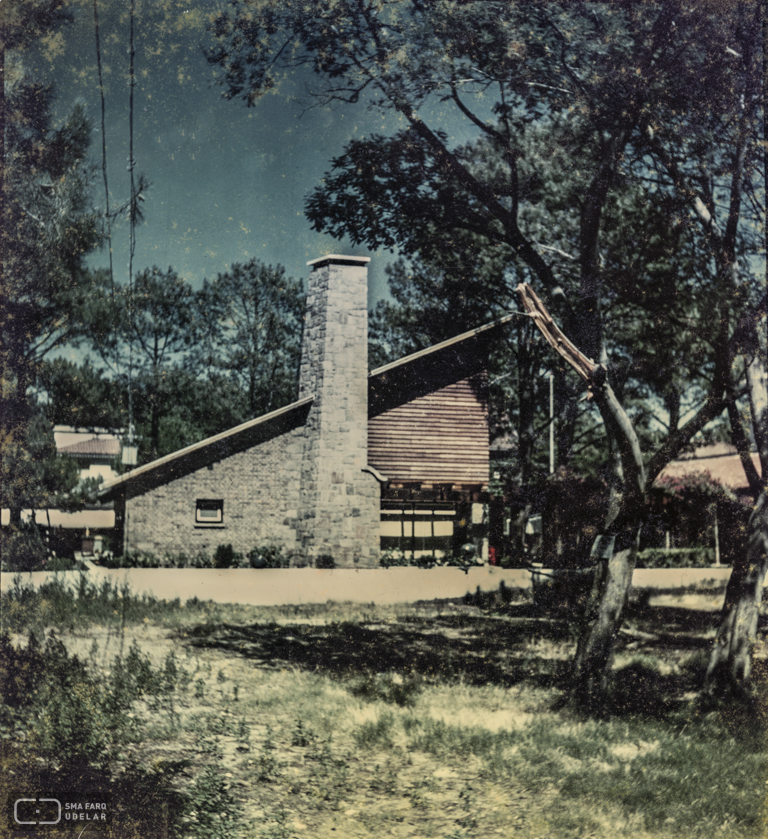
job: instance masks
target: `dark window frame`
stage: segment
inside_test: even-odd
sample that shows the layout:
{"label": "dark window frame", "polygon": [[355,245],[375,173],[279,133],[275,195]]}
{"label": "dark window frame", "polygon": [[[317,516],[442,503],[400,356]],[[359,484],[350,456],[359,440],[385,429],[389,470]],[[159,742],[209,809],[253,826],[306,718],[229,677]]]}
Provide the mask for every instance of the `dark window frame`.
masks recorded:
{"label": "dark window frame", "polygon": [[[224,499],[207,499],[197,499],[195,507],[195,527],[207,527],[211,528],[220,527],[224,527]],[[200,515],[206,513],[212,513],[215,515]]]}

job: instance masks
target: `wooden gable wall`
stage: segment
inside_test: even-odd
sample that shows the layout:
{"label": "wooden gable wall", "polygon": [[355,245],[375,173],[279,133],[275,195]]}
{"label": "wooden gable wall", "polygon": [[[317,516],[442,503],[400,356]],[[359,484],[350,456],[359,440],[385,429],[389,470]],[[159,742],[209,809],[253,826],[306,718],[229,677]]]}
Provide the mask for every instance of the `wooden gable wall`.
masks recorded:
{"label": "wooden gable wall", "polygon": [[487,485],[489,473],[489,442],[487,400],[485,394],[485,373],[478,373],[389,409],[369,419],[368,438],[368,461],[392,483],[412,483],[461,486]]}
{"label": "wooden gable wall", "polygon": [[489,440],[487,390],[487,371],[489,346],[494,331],[485,331],[469,337],[461,336],[373,371],[369,377],[368,463],[385,475],[391,490],[399,485],[422,486],[426,489],[475,491],[487,486],[489,477]]}

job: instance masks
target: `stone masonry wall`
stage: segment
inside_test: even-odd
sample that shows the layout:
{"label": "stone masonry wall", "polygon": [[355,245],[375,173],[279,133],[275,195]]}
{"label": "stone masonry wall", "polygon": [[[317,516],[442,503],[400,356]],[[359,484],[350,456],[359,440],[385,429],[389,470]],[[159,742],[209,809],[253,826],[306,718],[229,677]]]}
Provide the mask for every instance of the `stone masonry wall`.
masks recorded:
{"label": "stone masonry wall", "polygon": [[311,561],[323,554],[331,554],[339,567],[372,567],[378,564],[379,547],[380,489],[373,475],[362,470],[367,466],[368,376],[367,343],[367,260],[350,257],[331,257],[315,261],[309,280],[300,376],[299,398],[314,394],[314,401],[307,420],[299,506],[299,538],[302,551]]}
{"label": "stone masonry wall", "polygon": [[[242,553],[267,544],[279,545],[294,555],[294,564],[314,564],[316,557],[330,553],[338,567],[374,567],[379,564],[380,488],[375,476],[366,471],[368,439],[367,258],[333,256],[314,261],[309,281],[302,351],[299,398],[313,397],[305,425],[128,500],[126,507],[126,547],[162,553],[213,553],[219,544],[229,544]],[[197,499],[223,499],[223,526],[195,524],[195,512]]]}
{"label": "stone masonry wall", "polygon": [[[219,544],[232,544],[235,550],[243,553],[268,544],[279,545],[290,553],[297,549],[297,522],[304,437],[304,428],[298,428],[243,452],[234,454],[216,463],[127,501],[127,545],[129,549],[151,551],[157,554],[204,551],[211,556]],[[222,499],[224,503],[223,526],[199,525],[194,521],[197,499]]]}

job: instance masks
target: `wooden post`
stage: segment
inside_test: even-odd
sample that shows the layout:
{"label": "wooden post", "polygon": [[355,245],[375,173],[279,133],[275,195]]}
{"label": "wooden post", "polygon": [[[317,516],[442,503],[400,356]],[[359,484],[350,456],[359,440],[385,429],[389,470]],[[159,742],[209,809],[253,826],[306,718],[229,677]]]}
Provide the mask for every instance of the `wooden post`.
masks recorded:
{"label": "wooden post", "polygon": [[717,503],[715,501],[714,510],[714,535],[715,557],[715,563],[718,567],[721,564],[720,559],[719,531],[718,510]]}

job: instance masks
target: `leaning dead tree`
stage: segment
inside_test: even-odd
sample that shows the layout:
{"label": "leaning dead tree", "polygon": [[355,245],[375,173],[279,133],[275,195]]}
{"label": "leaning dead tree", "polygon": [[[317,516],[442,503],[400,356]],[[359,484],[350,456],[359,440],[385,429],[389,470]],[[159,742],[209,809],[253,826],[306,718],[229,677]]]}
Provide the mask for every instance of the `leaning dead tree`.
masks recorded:
{"label": "leaning dead tree", "polygon": [[614,636],[621,624],[636,561],[640,534],[645,512],[646,471],[644,467],[639,441],[629,418],[609,383],[606,369],[585,356],[563,333],[529,285],[521,283],[517,288],[523,305],[546,340],[568,363],[587,384],[589,397],[598,406],[607,431],[615,442],[620,458],[622,489],[612,497],[605,523],[595,550],[597,565],[593,585],[584,613],[574,665],[572,698],[575,705],[590,712],[600,712],[605,699]]}
{"label": "leaning dead tree", "polygon": [[[574,703],[585,709],[599,712],[605,696],[613,638],[620,627],[636,559],[640,529],[646,513],[645,491],[649,480],[633,426],[610,386],[605,368],[585,356],[564,334],[529,285],[521,284],[517,289],[523,305],[549,345],[566,360],[587,385],[589,398],[594,400],[619,451],[623,482],[622,491],[612,500],[600,540],[593,552],[597,560],[595,579],[582,624],[574,666]],[[768,355],[766,328],[765,299],[735,331],[721,353],[730,366],[738,353],[745,358],[753,434],[757,443],[761,474],[745,465],[755,501],[748,525],[745,550],[735,557],[720,624],[704,682],[704,694],[712,699],[743,698],[749,695],[752,658],[764,582],[768,568],[768,381],[765,360]],[[725,400],[713,399],[699,424],[725,407]],[[658,453],[651,460],[651,475],[657,474]],[[693,434],[693,427],[677,440],[678,446]]]}

